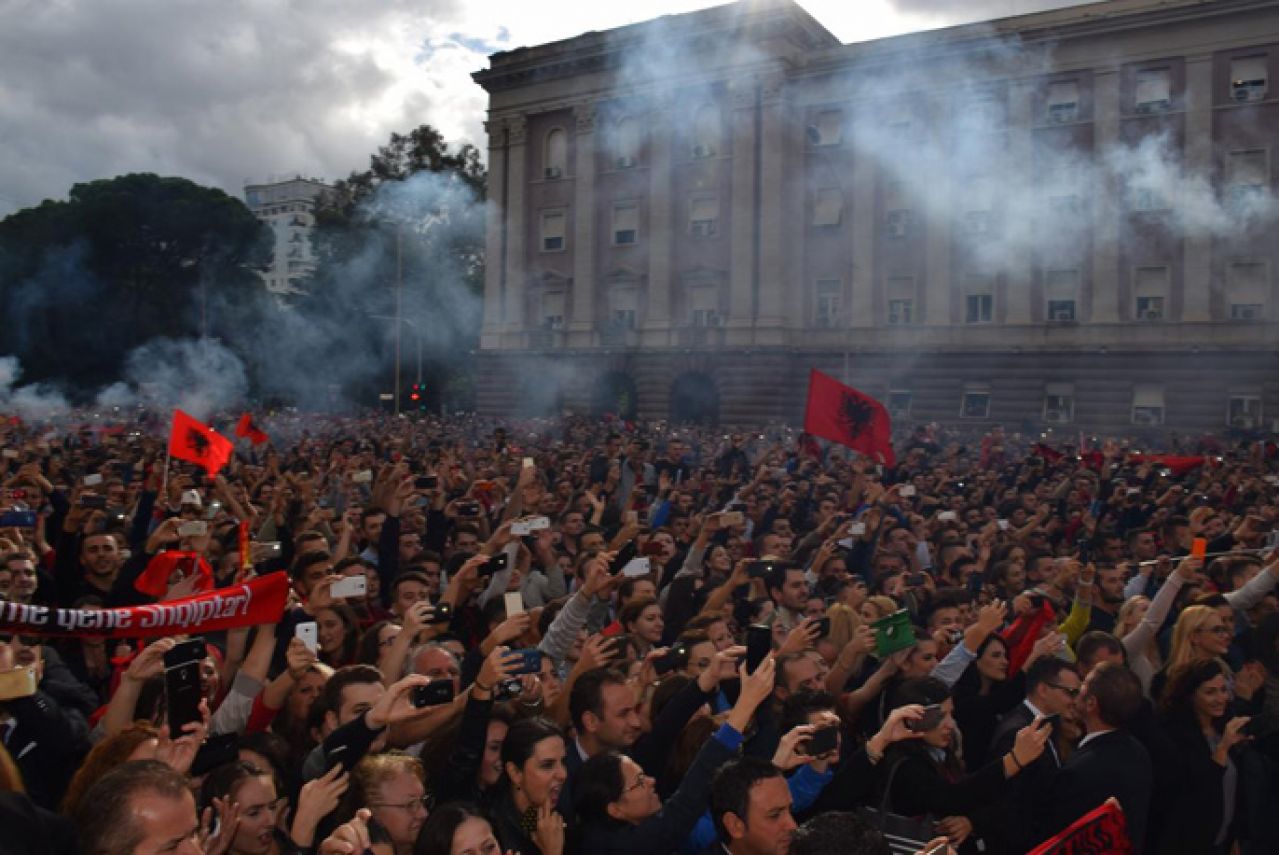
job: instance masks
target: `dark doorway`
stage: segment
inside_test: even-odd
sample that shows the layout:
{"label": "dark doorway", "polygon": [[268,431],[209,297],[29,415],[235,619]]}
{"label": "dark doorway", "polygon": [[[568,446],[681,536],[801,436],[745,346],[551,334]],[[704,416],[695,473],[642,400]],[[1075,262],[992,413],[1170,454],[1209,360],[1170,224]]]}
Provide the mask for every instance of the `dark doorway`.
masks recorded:
{"label": "dark doorway", "polygon": [[611,414],[622,420],[634,420],[637,413],[637,394],[634,380],[626,372],[612,371],[604,374],[596,382],[592,403],[592,413],[597,416]]}
{"label": "dark doorway", "polygon": [[689,373],[678,376],[672,385],[670,404],[670,418],[672,422],[712,425],[717,423],[719,418],[719,397],[716,385],[710,377],[701,373]]}

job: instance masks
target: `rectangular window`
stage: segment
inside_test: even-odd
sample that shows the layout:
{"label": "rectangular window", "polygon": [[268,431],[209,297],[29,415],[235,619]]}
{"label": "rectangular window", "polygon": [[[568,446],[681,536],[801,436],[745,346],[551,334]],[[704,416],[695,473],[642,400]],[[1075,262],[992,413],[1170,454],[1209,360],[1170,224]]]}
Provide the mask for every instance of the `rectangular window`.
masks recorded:
{"label": "rectangular window", "polygon": [[886,405],[890,415],[901,418],[909,417],[912,403],[912,392],[904,390],[890,390],[888,394]]}
{"label": "rectangular window", "polygon": [[1171,109],[1171,79],[1170,70],[1165,68],[1139,70],[1136,74],[1134,92],[1135,111],[1139,113],[1163,112]]}
{"label": "rectangular window", "polygon": [[1051,82],[1047,88],[1046,106],[1046,120],[1052,124],[1062,124],[1077,121],[1079,114],[1079,86],[1077,81],[1073,80]]}
{"label": "rectangular window", "polygon": [[816,282],[814,305],[814,326],[821,328],[832,328],[838,326],[839,322],[842,298],[842,288],[841,281],[837,279],[823,279]]}
{"label": "rectangular window", "polygon": [[961,402],[960,417],[967,419],[985,419],[989,417],[990,401],[990,393],[986,391],[964,391]]}
{"label": "rectangular window", "polygon": [[1264,149],[1253,149],[1228,152],[1226,164],[1226,201],[1236,207],[1258,204],[1264,200],[1269,182],[1268,152]]}
{"label": "rectangular window", "polygon": [[843,115],[841,110],[825,110],[818,113],[809,135],[812,146],[831,146],[838,145],[842,142],[843,122]]}
{"label": "rectangular window", "polygon": [[639,212],[637,203],[620,203],[613,206],[613,245],[632,245],[636,243],[638,238]]}
{"label": "rectangular window", "polygon": [[638,312],[638,293],[636,287],[624,286],[615,286],[610,289],[608,297],[608,319],[609,327],[615,331],[630,330],[636,328]]}
{"label": "rectangular window", "polygon": [[910,325],[913,321],[913,301],[915,294],[915,281],[913,277],[892,277],[887,280],[886,286],[887,298],[887,324],[892,325]]}
{"label": "rectangular window", "polygon": [[1242,430],[1256,430],[1262,426],[1262,398],[1258,395],[1232,395],[1228,402],[1227,425],[1231,428]]}
{"label": "rectangular window", "polygon": [[1169,291],[1169,272],[1167,267],[1138,267],[1134,272],[1135,319],[1139,321],[1160,321],[1165,319],[1166,302]]}
{"label": "rectangular window", "polygon": [[1242,102],[1263,100],[1266,96],[1268,87],[1268,59],[1266,55],[1232,58],[1230,72],[1231,99]]}
{"label": "rectangular window", "polygon": [[965,297],[965,324],[990,324],[993,319],[993,294],[970,294]]}
{"label": "rectangular window", "polygon": [[701,237],[708,237],[717,234],[717,224],[719,213],[719,201],[717,197],[694,198],[690,204],[690,215],[689,226],[690,234]]}
{"label": "rectangular window", "polygon": [[843,196],[839,188],[823,188],[818,190],[816,194],[813,215],[813,226],[836,226],[840,224],[842,217]]}
{"label": "rectangular window", "polygon": [[1073,421],[1074,393],[1073,384],[1048,384],[1045,389],[1043,412],[1043,421],[1052,424],[1067,424]]}
{"label": "rectangular window", "polygon": [[892,182],[885,185],[883,202],[885,212],[885,226],[888,236],[896,238],[903,238],[909,233],[911,224],[911,214],[906,192],[901,182]]}
{"label": "rectangular window", "polygon": [[1131,420],[1134,425],[1149,426],[1163,425],[1165,416],[1164,391],[1162,386],[1139,384],[1134,386]]}
{"label": "rectangular window", "polygon": [[543,294],[541,304],[541,328],[548,330],[560,330],[564,328],[566,309],[566,293],[562,291],[551,291]]}
{"label": "rectangular window", "polygon": [[1046,319],[1050,322],[1072,322],[1076,320],[1076,308],[1079,291],[1079,275],[1077,270],[1069,269],[1067,270],[1048,270],[1045,274]]}
{"label": "rectangular window", "polygon": [[1269,289],[1268,272],[1265,264],[1255,262],[1231,263],[1227,273],[1226,301],[1229,308],[1229,317],[1233,320],[1263,320],[1266,315],[1267,296]]}
{"label": "rectangular window", "polygon": [[556,252],[565,250],[566,216],[563,211],[544,211],[541,215],[541,252]]}
{"label": "rectangular window", "polygon": [[691,325],[695,327],[715,327],[719,325],[719,293],[715,286],[703,285],[690,288],[688,294],[689,316]]}

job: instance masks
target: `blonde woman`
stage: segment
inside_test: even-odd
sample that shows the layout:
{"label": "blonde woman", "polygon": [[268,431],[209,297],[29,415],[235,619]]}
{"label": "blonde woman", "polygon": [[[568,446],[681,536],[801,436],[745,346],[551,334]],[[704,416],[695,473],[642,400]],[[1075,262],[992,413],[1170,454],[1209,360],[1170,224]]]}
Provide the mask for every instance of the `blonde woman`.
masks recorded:
{"label": "blonde woman", "polygon": [[894,613],[900,609],[897,603],[889,597],[881,595],[868,597],[862,605],[860,612],[863,622],[871,624],[880,619]]}
{"label": "blonde woman", "polygon": [[1141,595],[1129,597],[1120,610],[1116,621],[1115,634],[1121,641],[1126,651],[1129,667],[1138,675],[1146,694],[1150,697],[1152,681],[1163,665],[1162,656],[1155,638],[1184,585],[1192,580],[1201,563],[1199,559],[1188,557],[1183,559],[1165,581],[1153,600]]}
{"label": "blonde woman", "polygon": [[1180,672],[1190,665],[1212,659],[1223,659],[1229,647],[1232,631],[1217,609],[1208,606],[1196,605],[1187,608],[1180,614],[1174,627],[1168,660],[1163,669],[1152,677],[1151,694],[1158,701],[1162,697],[1169,675]]}

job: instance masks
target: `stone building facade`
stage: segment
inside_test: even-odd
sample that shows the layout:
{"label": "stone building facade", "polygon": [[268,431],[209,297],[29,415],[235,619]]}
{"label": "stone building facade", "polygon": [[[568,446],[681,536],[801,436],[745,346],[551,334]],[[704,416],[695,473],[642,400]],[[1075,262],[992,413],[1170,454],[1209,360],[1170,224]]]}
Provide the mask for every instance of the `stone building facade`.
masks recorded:
{"label": "stone building facade", "polygon": [[1279,420],[1279,304],[1273,158],[1279,121],[1279,5],[1249,0],[1121,0],[863,43],[842,44],[799,6],[785,0],[747,1],[496,55],[475,78],[489,93],[490,210],[478,401],[482,411],[513,413],[562,408],[734,423],[801,417],[808,369],[815,366],[885,401],[898,416],[916,420],[1037,424],[1071,430],[1164,426],[1181,429],[1263,428]]}
{"label": "stone building facade", "polygon": [[255,215],[271,228],[274,237],[271,263],[261,274],[265,287],[273,294],[286,297],[300,293],[299,283],[314,270],[315,260],[311,243],[311,235],[314,225],[313,212],[317,198],[329,187],[320,181],[298,177],[284,181],[245,186],[246,204]]}

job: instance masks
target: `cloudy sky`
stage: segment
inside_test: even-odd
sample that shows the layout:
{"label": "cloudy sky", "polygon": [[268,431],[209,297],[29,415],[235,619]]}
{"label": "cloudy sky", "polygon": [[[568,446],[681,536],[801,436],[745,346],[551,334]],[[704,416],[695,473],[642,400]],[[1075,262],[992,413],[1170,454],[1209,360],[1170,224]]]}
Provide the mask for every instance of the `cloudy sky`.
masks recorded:
{"label": "cloudy sky", "polygon": [[[47,198],[61,198],[74,182],[138,171],[185,176],[239,194],[244,184],[299,173],[331,180],[366,166],[368,154],[393,131],[404,131],[425,122],[436,125],[449,140],[480,143],[485,96],[468,75],[487,65],[487,54],[718,4],[713,0],[654,0],[625,4],[579,0],[116,0],[0,0],[0,216]],[[801,5],[845,42],[1074,4],[1069,0],[800,0]]]}

